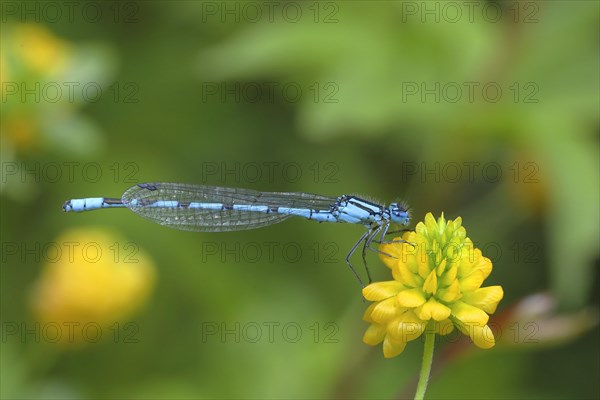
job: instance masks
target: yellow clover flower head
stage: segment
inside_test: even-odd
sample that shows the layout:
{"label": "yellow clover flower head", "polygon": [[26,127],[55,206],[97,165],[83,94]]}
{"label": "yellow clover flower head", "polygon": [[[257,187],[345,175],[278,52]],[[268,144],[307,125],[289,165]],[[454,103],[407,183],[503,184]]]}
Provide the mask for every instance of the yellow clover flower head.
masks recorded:
{"label": "yellow clover flower head", "polygon": [[[46,324],[53,324],[62,328],[59,344],[83,344],[85,340],[85,330],[88,325],[98,326],[104,329],[130,316],[145,303],[153,292],[155,281],[155,266],[150,256],[133,242],[125,241],[116,233],[100,229],[79,228],[67,230],[55,240],[58,245],[72,250],[62,252],[58,259],[45,265],[40,276],[32,288],[30,303],[32,310],[40,322]],[[66,328],[74,325],[73,334]]]}
{"label": "yellow clover flower head", "polygon": [[363,297],[373,302],[365,312],[364,319],[371,324],[364,335],[363,341],[371,346],[383,342],[383,351],[386,358],[395,357],[403,351],[407,342],[418,338],[431,322],[430,329],[441,335],[449,334],[455,327],[471,338],[479,348],[492,348],[495,343],[493,333],[487,324],[490,314],[494,313],[499,302],[503,296],[502,286],[480,287],[492,270],[492,262],[481,254],[481,250],[474,248],[473,242],[467,237],[461,218],[446,221],[443,215],[436,221],[432,214],[428,213],[424,221],[417,224],[415,231],[407,232],[401,237],[405,241],[380,245],[380,250],[389,255],[380,255],[383,262],[391,269],[394,280],[373,283],[363,289]]}

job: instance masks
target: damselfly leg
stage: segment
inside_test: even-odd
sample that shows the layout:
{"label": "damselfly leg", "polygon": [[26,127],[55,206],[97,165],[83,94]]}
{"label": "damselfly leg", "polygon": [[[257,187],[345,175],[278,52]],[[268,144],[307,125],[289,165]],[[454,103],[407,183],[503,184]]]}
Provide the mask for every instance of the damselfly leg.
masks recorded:
{"label": "damselfly leg", "polygon": [[[371,230],[367,230],[353,246],[346,257],[345,261],[348,265],[358,280],[362,288],[366,287],[365,286],[362,280],[355,269],[352,265],[350,261],[350,259],[357,249],[361,242],[365,241],[368,236],[371,232]],[[365,262],[365,268],[367,272],[367,276],[369,277],[369,283],[371,282],[370,278],[370,274]]]}

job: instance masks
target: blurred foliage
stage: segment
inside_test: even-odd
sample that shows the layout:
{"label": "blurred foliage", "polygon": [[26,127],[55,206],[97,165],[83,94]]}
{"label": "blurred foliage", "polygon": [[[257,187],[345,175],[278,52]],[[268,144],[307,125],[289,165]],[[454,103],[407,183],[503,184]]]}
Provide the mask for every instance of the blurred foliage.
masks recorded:
{"label": "blurred foliage", "polygon": [[[600,373],[598,333],[599,177],[599,4],[590,1],[478,2],[474,21],[440,22],[407,11],[424,2],[282,2],[276,4],[273,19],[235,18],[237,2],[85,2],[77,3],[72,20],[64,7],[58,21],[21,12],[26,2],[2,2],[0,76],[2,94],[0,128],[2,166],[0,232],[2,236],[0,391],[1,398],[373,398],[407,396],[422,352],[417,345],[390,362],[361,342],[364,307],[357,285],[342,259],[362,230],[357,227],[292,221],[256,231],[209,234],[179,232],[156,226],[122,209],[67,216],[59,208],[70,197],[119,196],[128,186],[144,181],[175,181],[247,187],[270,191],[302,191],[333,195],[361,192],[389,201],[398,195],[410,203],[416,221],[429,212],[462,218],[470,236],[495,265],[489,284],[502,284],[506,295],[498,311],[503,332],[495,349],[484,352],[440,342],[437,349],[459,352],[463,357],[442,358],[429,390],[430,398],[600,397],[600,389],[594,377]],[[45,323],[31,306],[30,296],[48,268],[59,268],[43,250],[48,243],[61,243],[74,226],[86,232],[114,232],[116,244],[135,242],[156,268],[156,288],[137,313],[124,306],[116,329],[104,329],[102,340],[69,350],[36,336],[36,323]],[[547,346],[531,346],[513,334],[523,328],[509,306],[546,289],[555,303],[545,321],[530,315]],[[65,82],[92,83],[103,91],[93,102],[77,89],[75,99],[33,101],[34,95],[8,94],[15,86]],[[475,100],[450,101],[406,92],[425,83],[464,87],[465,82],[476,82]],[[97,293],[98,304],[120,290],[98,279],[82,299]],[[274,97],[249,101],[238,88],[267,88],[276,83]],[[259,261],[227,255],[250,244],[258,245],[263,253]],[[262,338],[255,342],[222,331],[251,329],[262,326]],[[503,88],[498,102],[482,99],[481,87],[490,82]],[[493,23],[480,17],[486,3],[502,9],[505,17]],[[304,251],[298,262],[282,255],[281,249],[290,242]],[[299,341],[282,336],[283,327],[291,323],[303,330]],[[372,254],[369,259],[376,280],[385,279],[386,270]],[[280,10],[289,3],[305,17],[293,23]],[[286,83],[303,90],[299,100],[280,90]],[[461,176],[456,180],[444,175],[444,166],[458,166]],[[255,180],[242,173],[245,167],[259,165],[261,173]],[[83,18],[82,10],[100,8],[101,19]],[[486,178],[486,165],[501,168],[499,179]],[[301,171],[296,180],[282,171],[291,164]],[[268,323],[276,323],[274,340],[268,341]],[[278,244],[270,261],[266,243]],[[96,240],[82,234],[81,243]],[[225,5],[233,12],[220,14]]]}
{"label": "blurred foliage", "polygon": [[[0,59],[1,73],[2,119],[0,130],[1,155],[3,162],[19,166],[18,160],[48,152],[67,156],[75,154],[90,155],[103,147],[103,137],[96,123],[80,111],[83,104],[97,97],[97,88],[104,87],[114,73],[115,65],[113,50],[109,45],[70,43],[58,37],[42,25],[26,24],[7,24],[2,26],[2,47]],[[0,189],[7,195],[23,199],[30,196],[29,192],[37,190],[30,185],[8,185],[10,181],[2,178]]]}

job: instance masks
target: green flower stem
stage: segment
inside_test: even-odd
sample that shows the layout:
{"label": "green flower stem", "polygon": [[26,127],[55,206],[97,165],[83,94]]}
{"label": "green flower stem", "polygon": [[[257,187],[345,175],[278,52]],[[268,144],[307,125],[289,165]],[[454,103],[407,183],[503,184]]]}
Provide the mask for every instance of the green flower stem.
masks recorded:
{"label": "green flower stem", "polygon": [[430,373],[433,358],[435,338],[434,324],[431,320],[426,328],[425,335],[425,339],[423,356],[421,369],[418,383],[416,393],[414,399],[417,400],[423,400],[426,391]]}

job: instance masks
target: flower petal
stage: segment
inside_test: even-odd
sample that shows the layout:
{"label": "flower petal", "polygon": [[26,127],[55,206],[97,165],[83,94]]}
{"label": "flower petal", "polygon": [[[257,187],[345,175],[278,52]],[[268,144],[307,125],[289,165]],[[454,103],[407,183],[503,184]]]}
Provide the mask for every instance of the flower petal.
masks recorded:
{"label": "flower petal", "polygon": [[424,223],[428,230],[428,233],[435,233],[437,229],[437,223],[432,213],[430,212],[431,213],[427,213],[424,219]]}
{"label": "flower petal", "polygon": [[449,303],[456,301],[462,297],[462,292],[458,280],[454,280],[449,287],[441,289],[437,294],[436,297],[444,302]]}
{"label": "flower petal", "polygon": [[402,262],[399,262],[397,267],[400,278],[400,283],[404,284],[405,286],[414,288],[417,287],[421,287],[423,280],[419,276],[414,274],[409,268],[407,264]]}
{"label": "flower petal", "polygon": [[436,269],[436,272],[437,276],[442,276],[446,270],[447,264],[448,266],[447,259],[443,259],[439,264]]}
{"label": "flower petal", "polygon": [[377,304],[373,309],[370,316],[373,321],[377,323],[386,323],[393,319],[397,314],[403,311],[399,305],[396,297],[393,297],[377,303]]}
{"label": "flower petal", "polygon": [[[397,264],[399,259],[399,246],[393,243],[384,243],[379,246],[379,252],[380,250],[379,256],[380,260],[390,269],[394,268]],[[387,254],[381,254],[385,252]],[[393,239],[398,239],[397,237]]]}
{"label": "flower petal", "polygon": [[485,279],[489,276],[492,270],[492,263],[490,259],[482,256],[480,260],[478,262],[475,267],[482,271]]}
{"label": "flower petal", "polygon": [[463,300],[467,303],[481,309],[487,313],[490,314],[494,313],[499,302],[503,297],[504,294],[501,286],[490,286],[488,287],[480,288],[472,292],[465,293]]}
{"label": "flower petal", "polygon": [[386,326],[381,324],[371,324],[364,333],[363,338],[363,342],[369,345],[374,346],[382,342],[384,339],[386,332]]}
{"label": "flower petal", "polygon": [[371,317],[372,312],[375,307],[380,303],[377,302],[375,303],[373,303],[368,306],[363,315],[363,320],[370,323],[374,323],[373,319]]}
{"label": "flower petal", "polygon": [[452,315],[467,326],[472,325],[477,325],[482,326],[488,323],[489,317],[485,312],[478,308],[468,304],[461,301],[458,301],[451,305]]}
{"label": "flower petal", "polygon": [[458,230],[462,225],[462,217],[458,216],[453,222],[454,222],[454,228]]}
{"label": "flower petal", "polygon": [[471,326],[469,337],[470,336],[476,346],[480,348],[487,349],[493,347],[495,344],[495,339],[493,333],[487,324],[483,326]]}
{"label": "flower petal", "polygon": [[479,288],[483,282],[485,278],[483,272],[479,270],[476,270],[467,276],[459,279],[460,287],[463,292],[470,292],[475,290]]}
{"label": "flower petal", "polygon": [[443,256],[448,260],[452,261],[461,260],[462,256],[463,243],[457,238],[452,238],[445,246],[443,250]]}
{"label": "flower petal", "polygon": [[428,322],[420,320],[412,310],[408,310],[399,317],[390,322],[387,327],[387,333],[397,340],[407,342],[416,339],[424,332]]}
{"label": "flower petal", "polygon": [[399,292],[406,288],[400,282],[396,281],[384,281],[370,284],[362,289],[363,297],[370,301],[379,301],[395,296]]}
{"label": "flower petal", "polygon": [[437,321],[441,321],[448,318],[451,314],[451,309],[443,304],[438,302],[432,297],[424,304],[420,307],[415,310],[416,313],[419,318],[426,321],[432,319]]}
{"label": "flower petal", "polygon": [[420,306],[426,302],[425,296],[423,292],[420,288],[409,289],[403,290],[398,293],[396,297],[400,306],[405,307],[411,308]]}
{"label": "flower petal", "polygon": [[419,246],[419,253],[415,258],[417,265],[417,271],[419,275],[422,279],[426,279],[431,271],[430,264],[429,256],[427,254],[426,248]]}
{"label": "flower petal", "polygon": [[478,270],[481,271],[484,279],[488,277],[492,270],[492,265],[491,260],[483,256],[481,250],[472,246],[474,246],[469,239],[469,243],[464,243],[464,253],[460,264],[458,273],[460,278],[470,275],[474,271]]}
{"label": "flower petal", "polygon": [[436,271],[435,270],[430,272],[430,273],[427,277],[423,285],[423,290],[425,293],[434,294],[437,292],[437,286],[438,288]]}
{"label": "flower petal", "polygon": [[383,344],[383,352],[385,358],[392,358],[402,353],[406,346],[406,342],[397,341],[393,339],[390,335],[386,335]]}
{"label": "flower petal", "polygon": [[[416,231],[417,235],[426,236],[427,234],[427,227],[423,222],[419,222],[416,226],[415,229],[415,233]],[[426,220],[430,213],[427,214],[425,218]]]}
{"label": "flower petal", "polygon": [[446,267],[446,272],[441,278],[441,285],[443,286],[447,286],[451,284],[452,282],[456,280],[458,271],[458,266],[456,263],[452,262],[449,266],[450,267]]}
{"label": "flower petal", "polygon": [[[394,242],[390,243],[384,243],[379,246],[379,251],[387,254],[379,254],[381,260],[390,268],[394,267],[398,260],[405,260],[407,256],[413,253],[412,246],[407,243],[399,242]],[[394,237],[391,241],[398,241],[403,240],[409,242],[409,237],[411,232],[405,232],[402,236]]]}

